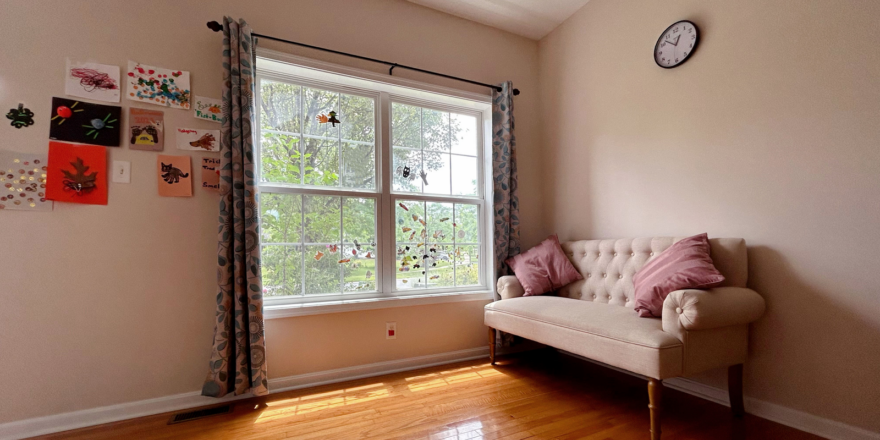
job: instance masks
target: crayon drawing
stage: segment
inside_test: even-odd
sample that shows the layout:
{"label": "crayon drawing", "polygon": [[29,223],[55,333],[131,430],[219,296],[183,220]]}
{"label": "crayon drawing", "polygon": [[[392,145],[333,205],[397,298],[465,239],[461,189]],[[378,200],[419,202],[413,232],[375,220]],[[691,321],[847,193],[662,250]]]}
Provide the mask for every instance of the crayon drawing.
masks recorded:
{"label": "crayon drawing", "polygon": [[183,128],[177,128],[176,139],[177,148],[183,150],[205,151],[212,152],[218,152],[220,148],[220,130],[210,130]]}
{"label": "crayon drawing", "polygon": [[118,66],[93,63],[76,62],[67,59],[65,86],[65,94],[77,97],[108,102],[120,102],[120,70]]}
{"label": "crayon drawing", "polygon": [[187,71],[173,70],[140,64],[129,60],[128,65],[127,81],[128,85],[127,91],[129,100],[182,109],[189,109],[191,104],[190,75]]}
{"label": "crayon drawing", "polygon": [[211,191],[219,192],[219,174],[220,158],[204,157],[203,156],[201,166],[201,174],[202,188]]}
{"label": "crayon drawing", "polygon": [[195,96],[194,103],[193,102],[194,117],[201,119],[219,123],[222,122],[222,103],[220,99],[216,99],[199,96]]}

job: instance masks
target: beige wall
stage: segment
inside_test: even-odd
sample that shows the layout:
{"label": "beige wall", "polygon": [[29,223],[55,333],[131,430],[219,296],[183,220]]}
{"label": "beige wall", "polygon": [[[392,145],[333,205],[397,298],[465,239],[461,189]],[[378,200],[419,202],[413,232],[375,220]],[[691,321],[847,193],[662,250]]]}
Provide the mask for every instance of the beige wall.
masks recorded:
{"label": "beige wall", "polygon": [[[199,390],[206,373],[213,327],[217,197],[196,188],[195,198],[159,198],[156,191],[155,153],[110,148],[110,159],[132,161],[132,185],[111,184],[108,206],[57,204],[54,213],[1,212],[0,217],[0,378],[0,423],[16,420]],[[51,96],[63,96],[62,74],[66,56],[125,67],[127,60],[190,71],[195,94],[219,97],[221,36],[206,29],[205,22],[227,15],[246,18],[258,32],[489,82],[512,80],[524,93],[517,98],[517,132],[522,162],[539,164],[537,112],[537,43],[399,0],[299,1],[5,1],[0,5],[0,102],[6,110],[21,101],[36,112],[36,125],[18,131],[1,122],[0,148],[30,152],[47,151]],[[270,378],[483,346],[485,335],[481,317],[482,301],[273,320],[266,323]],[[523,239],[528,246],[541,239],[540,166],[521,169]],[[165,109],[166,126],[213,128],[210,122],[196,121],[188,111]],[[267,44],[302,55],[381,72],[387,68],[340,57]],[[455,87],[463,84],[399,70],[394,75]],[[400,334],[396,342],[383,339],[384,322],[397,320]]]}
{"label": "beige wall", "polygon": [[[880,55],[880,1],[635,1],[593,0],[539,43],[545,187],[545,226],[565,239],[697,234],[706,231],[712,236],[744,237],[750,246],[750,285],[767,298],[767,315],[753,326],[750,358],[746,368],[746,394],[755,398],[880,432],[880,317],[880,289],[876,280],[880,242]],[[652,60],[652,46],[665,27],[680,19],[691,19],[701,28],[701,44],[691,60],[674,70],[661,69]],[[719,386],[717,373],[703,379]]]}

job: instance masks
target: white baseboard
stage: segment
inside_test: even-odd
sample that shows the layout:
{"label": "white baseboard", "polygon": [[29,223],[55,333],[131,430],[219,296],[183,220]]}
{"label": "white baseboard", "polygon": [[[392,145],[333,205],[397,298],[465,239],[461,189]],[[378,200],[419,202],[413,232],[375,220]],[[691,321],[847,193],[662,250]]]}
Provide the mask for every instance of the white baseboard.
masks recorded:
{"label": "white baseboard", "polygon": [[[219,398],[204,397],[197,391],[174,395],[47,416],[0,424],[0,440],[17,440],[29,437],[64,431],[179,410],[222,403],[253,397],[249,394]],[[370,364],[274,379],[270,379],[269,384],[270,394],[297,389],[412,370],[451,363],[488,357],[488,347],[477,348]]]}
{"label": "white baseboard", "polygon": [[[871,431],[776,404],[745,396],[744,405],[747,413],[829,439],[836,440],[880,440],[880,433]],[[729,396],[727,390],[703,384],[687,378],[673,378],[663,380],[663,384],[669,388],[677,390],[729,407]],[[643,376],[559,349],[561,353],[594,363],[620,372],[639,377]]]}

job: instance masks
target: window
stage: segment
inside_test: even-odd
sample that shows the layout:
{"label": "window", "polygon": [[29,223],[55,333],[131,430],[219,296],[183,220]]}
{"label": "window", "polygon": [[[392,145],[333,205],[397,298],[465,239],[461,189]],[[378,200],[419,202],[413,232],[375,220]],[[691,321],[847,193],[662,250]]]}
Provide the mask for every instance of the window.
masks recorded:
{"label": "window", "polygon": [[[484,262],[489,252],[485,238],[488,229],[483,165],[484,123],[489,103],[463,99],[258,58],[257,103],[259,124],[258,168],[260,193],[262,270],[265,298],[271,303],[327,302],[424,294],[445,294],[488,290],[489,268]],[[320,122],[334,111],[339,123]]]}

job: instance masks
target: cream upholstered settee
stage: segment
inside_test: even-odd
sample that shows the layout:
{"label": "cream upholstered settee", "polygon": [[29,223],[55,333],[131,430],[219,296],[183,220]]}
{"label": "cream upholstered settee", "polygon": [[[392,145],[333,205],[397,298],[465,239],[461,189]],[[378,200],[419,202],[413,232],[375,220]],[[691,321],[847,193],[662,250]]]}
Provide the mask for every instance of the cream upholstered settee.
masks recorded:
{"label": "cream upholstered settee", "polygon": [[634,310],[633,276],[644,264],[681,238],[659,237],[615,240],[587,240],[561,243],[562,248],[584,279],[567,285],[553,295],[523,297],[524,289],[515,276],[505,276],[498,279],[497,290],[502,299],[486,305],[484,319],[489,329],[491,362],[495,363],[495,329],[510,333],[648,377],[652,440],[660,438],[660,394],[663,379],[689,375],[720,367],[728,367],[731,408],[736,415],[743,415],[742,366],[747,356],[748,325],[762,316],[765,306],[763,297],[746,287],[748,272],[746,246],[743,239],[729,238],[710,239],[711,256],[716,267],[727,279],[718,287],[704,290],[681,290],[670,293],[664,302],[662,318],[641,318]]}

